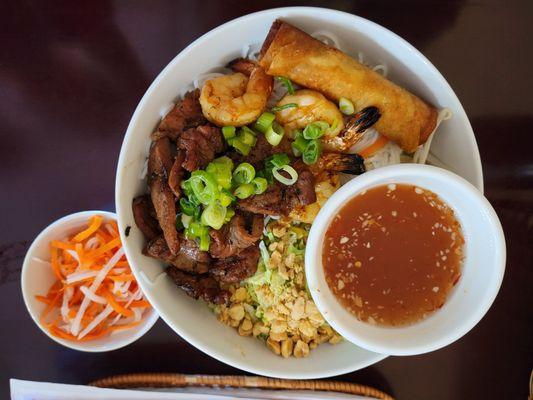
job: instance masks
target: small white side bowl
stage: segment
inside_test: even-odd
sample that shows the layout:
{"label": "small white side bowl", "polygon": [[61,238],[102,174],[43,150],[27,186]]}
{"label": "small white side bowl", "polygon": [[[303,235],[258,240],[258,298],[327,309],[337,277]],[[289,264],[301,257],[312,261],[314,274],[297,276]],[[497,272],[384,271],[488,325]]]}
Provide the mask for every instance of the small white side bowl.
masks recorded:
{"label": "small white side bowl", "polygon": [[52,335],[40,324],[39,319],[41,314],[45,308],[44,304],[36,299],[34,295],[45,295],[50,287],[57,280],[50,266],[38,260],[50,261],[49,244],[53,239],[61,239],[82,229],[93,215],[101,215],[105,218],[116,220],[116,215],[110,212],[102,211],[83,211],[66,216],[54,222],[42,231],[33,242],[26,255],[23,264],[21,275],[21,286],[25,305],[33,320],[42,331],[53,340],[66,347],[77,350],[89,352],[103,352],[121,348],[133,342],[142,336],[154,325],[158,318],[158,315],[153,308],[146,312],[140,324],[130,329],[118,331],[109,336],[94,340],[82,342],[76,342],[58,338]]}
{"label": "small white side bowl", "polygon": [[[504,235],[498,218],[490,204],[476,188],[462,178],[446,170],[426,165],[405,164],[386,167],[368,172],[350,181],[335,193],[322,208],[312,226],[306,248],[306,274],[310,292],[318,308],[332,327],[348,340],[367,350],[390,355],[415,355],[439,349],[459,339],[476,325],[488,310],[497,295],[504,275],[506,252]],[[442,308],[418,323],[400,327],[386,327],[373,325],[360,321],[340,304],[326,283],[322,262],[323,239],[330,222],[347,201],[363,190],[389,183],[402,183],[415,185],[432,191],[452,207],[462,227],[465,240],[465,257],[461,277]]]}

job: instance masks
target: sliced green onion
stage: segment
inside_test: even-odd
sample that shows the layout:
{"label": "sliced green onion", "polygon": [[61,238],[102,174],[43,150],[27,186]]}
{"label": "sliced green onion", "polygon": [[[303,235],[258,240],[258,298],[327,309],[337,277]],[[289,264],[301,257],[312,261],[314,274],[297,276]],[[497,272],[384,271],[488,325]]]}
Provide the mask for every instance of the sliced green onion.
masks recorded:
{"label": "sliced green onion", "polygon": [[297,103],[288,103],[280,106],[278,106],[272,107],[271,110],[273,112],[277,112],[286,109],[299,107]]}
{"label": "sliced green onion", "polygon": [[268,184],[267,180],[265,178],[259,177],[255,177],[251,182],[254,188],[254,194],[260,194],[266,191]]}
{"label": "sliced green onion", "polygon": [[285,131],[283,127],[276,122],[274,122],[267,130],[265,133],[265,137],[269,144],[273,146],[278,146],[281,141],[284,135]]}
{"label": "sliced green onion", "polygon": [[236,189],[234,193],[237,198],[241,199],[245,199],[253,195],[254,193],[254,186],[250,183],[244,183],[246,184],[239,185]]}
{"label": "sliced green onion", "polygon": [[245,162],[238,165],[235,169],[233,173],[233,177],[234,181],[238,184],[249,183],[254,179],[255,175],[255,168],[250,164]]}
{"label": "sliced green onion", "polygon": [[318,121],[311,123],[306,126],[303,132],[303,138],[311,140],[320,138],[325,133],[328,128],[329,130],[329,126],[330,125],[325,122],[321,121]]}
{"label": "sliced green onion", "polygon": [[222,156],[214,160],[206,167],[206,171],[214,177],[220,187],[227,189],[231,188],[232,171],[233,167],[233,162],[230,158],[226,156]]}
{"label": "sliced green onion", "polygon": [[307,145],[306,149],[302,152],[302,159],[304,163],[309,165],[312,164],[316,163],[320,154],[321,150],[321,148],[320,144],[318,140],[310,140]]}
{"label": "sliced green onion", "polygon": [[[288,165],[283,166],[272,170],[274,178],[283,184],[288,185],[292,185],[296,182],[298,178],[298,174],[297,172],[292,166]],[[281,174],[280,172],[284,172],[288,174],[291,178],[288,178]]]}
{"label": "sliced green onion", "polygon": [[194,216],[196,209],[200,207],[199,206],[195,204],[190,200],[182,197],[179,202],[180,208],[183,214],[190,216]]}
{"label": "sliced green onion", "polygon": [[202,251],[208,251],[210,246],[210,239],[211,241],[209,234],[205,234],[199,237],[199,249]]}
{"label": "sliced green onion", "polygon": [[223,189],[220,193],[219,198],[220,203],[222,206],[227,207],[235,200],[235,196],[232,194],[227,190]]}
{"label": "sliced green onion", "polygon": [[215,200],[218,194],[218,186],[217,182],[213,176],[209,173],[201,170],[197,170],[192,172],[191,176],[188,180],[190,181],[192,190],[194,194],[203,205],[208,205]]}
{"label": "sliced green onion", "polygon": [[247,156],[251,150],[251,146],[244,143],[238,138],[234,137],[235,138],[231,138],[228,142],[231,146],[235,148],[240,154]]}
{"label": "sliced green onion", "polygon": [[291,81],[288,78],[280,76],[276,76],[275,79],[281,82],[286,88],[289,93],[289,94],[293,95],[295,92],[294,88]]}
{"label": "sliced green onion", "polygon": [[225,126],[223,127],[222,128],[222,133],[225,139],[227,140],[235,136],[236,134],[236,128],[233,126]]}
{"label": "sliced green onion", "polygon": [[215,201],[206,207],[202,213],[201,218],[201,223],[212,228],[217,230],[221,228],[224,223],[226,215],[226,207],[222,206],[219,202]]}
{"label": "sliced green onion", "polygon": [[184,228],[188,228],[190,223],[191,222],[193,218],[190,216],[183,214],[181,216],[181,222]]}
{"label": "sliced green onion", "polygon": [[355,111],[354,104],[348,99],[342,96],[339,100],[339,108],[342,113],[346,115],[350,115],[354,113]]}
{"label": "sliced green onion", "polygon": [[242,127],[240,132],[238,136],[239,139],[245,144],[252,147],[255,146],[257,140],[255,132],[248,128],[244,126],[245,127]]}
{"label": "sliced green onion", "polygon": [[183,189],[183,193],[184,193],[186,197],[190,197],[193,193],[190,182],[187,180],[183,180],[181,183],[181,188]]}
{"label": "sliced green onion", "polygon": [[281,167],[290,163],[290,159],[288,155],[284,153],[278,153],[273,155],[266,160],[266,162],[274,167]]}
{"label": "sliced green onion", "polygon": [[264,112],[257,120],[254,125],[254,129],[264,134],[270,126],[274,121],[276,116],[272,113],[268,112]]}
{"label": "sliced green onion", "polygon": [[207,226],[203,225],[198,221],[197,220],[194,220],[190,221],[188,229],[187,227],[186,235],[191,239],[198,238],[206,234],[208,235],[209,233],[209,229]]}
{"label": "sliced green onion", "polygon": [[299,156],[304,152],[308,144],[308,140],[304,138],[302,133],[301,132],[296,135],[295,139],[292,143],[291,146],[293,150],[294,155],[298,157]]}
{"label": "sliced green onion", "polygon": [[226,213],[225,222],[225,223],[229,222],[234,215],[235,215],[235,211],[233,209],[229,208],[228,208]]}

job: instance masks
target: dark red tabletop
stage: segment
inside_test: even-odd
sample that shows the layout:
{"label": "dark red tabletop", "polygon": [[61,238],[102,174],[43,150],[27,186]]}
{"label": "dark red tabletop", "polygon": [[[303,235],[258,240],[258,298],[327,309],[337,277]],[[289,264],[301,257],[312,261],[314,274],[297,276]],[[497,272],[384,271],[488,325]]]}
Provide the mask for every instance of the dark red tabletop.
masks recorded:
{"label": "dark red tabletop", "polygon": [[[141,372],[167,372],[220,374],[240,374],[244,373],[214,360],[185,342],[160,320],[144,338],[124,349],[104,354],[87,354],[60,347],[41,333],[27,314],[20,291],[20,272],[23,255],[32,239],[50,222],[72,212],[91,209],[114,210],[115,168],[124,132],[135,107],[152,80],[169,61],[189,43],[217,25],[250,12],[290,4],[282,1],[87,1],[41,2],[26,0],[2,4],[0,15],[0,216],[0,398],[8,398],[8,378],[16,378],[81,384],[113,374]],[[339,9],[368,18],[396,32],[422,51],[444,75],[463,103],[475,131],[483,164],[486,194],[502,220],[507,242],[507,268],[501,291],[487,315],[468,335],[443,350],[415,357],[391,357],[371,367],[338,378],[370,385],[404,399],[523,399],[527,396],[529,375],[533,366],[533,35],[533,1],[423,0],[399,1],[372,0],[350,1],[309,1],[309,5]]]}

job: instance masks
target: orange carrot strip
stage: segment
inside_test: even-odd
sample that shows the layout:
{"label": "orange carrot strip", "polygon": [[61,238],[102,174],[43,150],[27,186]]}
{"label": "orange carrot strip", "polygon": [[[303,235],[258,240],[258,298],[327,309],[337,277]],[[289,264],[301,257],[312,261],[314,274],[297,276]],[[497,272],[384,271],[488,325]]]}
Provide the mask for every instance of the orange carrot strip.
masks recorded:
{"label": "orange carrot strip", "polygon": [[76,242],[80,242],[86,239],[95,232],[96,232],[102,223],[103,219],[103,217],[99,215],[95,215],[95,216],[91,218],[90,223],[87,229],[81,232],[74,236],[73,241]]}
{"label": "orange carrot strip", "polygon": [[54,240],[52,241],[51,242],[51,246],[57,249],[68,250],[74,250],[75,248],[76,247],[72,244],[66,243],[58,240]]}
{"label": "orange carrot strip", "polygon": [[122,275],[118,275],[108,276],[106,277],[116,282],[120,282],[131,281],[135,279],[135,277],[131,274],[126,274]]}
{"label": "orange carrot strip", "polygon": [[129,310],[125,308],[116,301],[114,297],[110,292],[106,290],[103,294],[106,299],[107,299],[109,303],[113,308],[116,312],[124,316],[129,317],[134,315],[133,311]]}
{"label": "orange carrot strip", "polygon": [[42,302],[43,303],[49,305],[51,304],[51,300],[47,297],[39,295],[35,295],[35,299]]}
{"label": "orange carrot strip", "polygon": [[146,308],[151,308],[151,304],[148,301],[144,300],[141,300],[137,301],[133,301],[130,305],[131,308],[137,307]]}
{"label": "orange carrot strip", "polygon": [[379,150],[386,145],[389,141],[384,136],[380,135],[372,144],[359,152],[358,154],[364,158],[366,158],[370,156]]}
{"label": "orange carrot strip", "polygon": [[114,325],[109,327],[108,329],[112,331],[119,330],[128,329],[136,326],[140,324],[141,321],[137,321],[139,322],[134,322],[126,324],[118,325]]}
{"label": "orange carrot strip", "polygon": [[88,259],[93,259],[100,256],[106,252],[112,250],[112,249],[121,245],[120,238],[121,237],[118,237],[108,242],[104,245],[93,251],[92,252],[86,253]]}

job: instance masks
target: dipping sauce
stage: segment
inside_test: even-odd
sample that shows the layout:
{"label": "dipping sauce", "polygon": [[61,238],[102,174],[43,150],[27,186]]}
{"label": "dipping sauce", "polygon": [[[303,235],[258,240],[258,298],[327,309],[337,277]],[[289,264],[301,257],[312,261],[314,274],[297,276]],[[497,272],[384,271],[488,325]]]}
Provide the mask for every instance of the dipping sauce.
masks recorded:
{"label": "dipping sauce", "polygon": [[341,304],[360,320],[379,325],[396,326],[413,323],[422,319],[442,306],[461,274],[464,240],[460,225],[450,207],[433,192],[409,184],[390,184],[376,187],[362,192],[349,201],[336,215],[327,230],[323,246],[323,265],[327,283]]}

